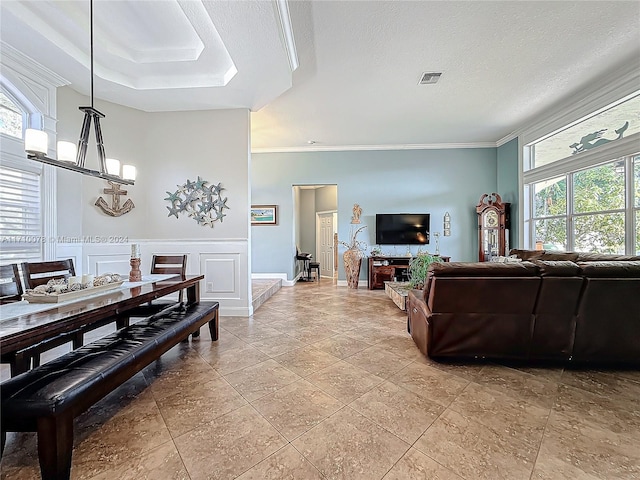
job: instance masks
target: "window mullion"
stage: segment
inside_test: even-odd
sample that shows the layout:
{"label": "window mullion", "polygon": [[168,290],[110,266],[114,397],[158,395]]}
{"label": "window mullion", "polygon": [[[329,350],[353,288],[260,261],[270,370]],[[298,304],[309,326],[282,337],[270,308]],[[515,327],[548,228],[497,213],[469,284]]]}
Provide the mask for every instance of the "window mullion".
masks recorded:
{"label": "window mullion", "polygon": [[573,180],[574,173],[568,173],[566,177],[567,210],[566,215],[567,251],[575,251],[574,221],[573,214],[574,213]]}
{"label": "window mullion", "polygon": [[634,178],[634,169],[633,156],[628,156],[624,159],[625,169],[625,253],[631,255],[635,253],[636,249],[635,243],[634,202],[635,191]]}

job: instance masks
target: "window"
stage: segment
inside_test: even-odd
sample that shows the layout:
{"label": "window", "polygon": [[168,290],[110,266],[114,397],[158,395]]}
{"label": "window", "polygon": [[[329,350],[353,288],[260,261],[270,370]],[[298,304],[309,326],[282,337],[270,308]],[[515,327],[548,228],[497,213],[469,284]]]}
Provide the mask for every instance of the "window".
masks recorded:
{"label": "window", "polygon": [[23,139],[23,126],[28,115],[26,109],[12,99],[16,97],[9,94],[4,88],[4,83],[0,93],[0,172],[0,264],[43,260],[43,227],[41,186],[43,170],[41,165],[35,165],[25,158]]}
{"label": "window", "polygon": [[22,111],[5,92],[0,91],[0,132],[16,138],[22,139],[23,123],[23,115]]}
{"label": "window", "polygon": [[542,242],[544,250],[567,250],[567,206],[566,177],[557,177],[552,179],[536,183],[532,185],[535,205],[535,213],[533,218],[533,222],[535,230],[535,238],[537,242]]}
{"label": "window", "polygon": [[[530,197],[532,214],[526,222],[530,224],[530,237],[528,247],[535,245],[546,250],[559,250],[623,254],[627,251],[638,251],[639,242],[638,231],[638,220],[640,208],[640,176],[638,156],[628,156],[605,164],[570,172],[565,175],[528,184],[525,188],[525,195]],[[635,215],[630,208],[626,208],[627,191],[634,192],[635,200]],[[626,222],[635,226],[635,239],[626,239]],[[627,182],[626,168],[634,168],[633,181]]]}
{"label": "window", "polygon": [[4,264],[28,261],[36,261],[42,259],[42,239],[40,181],[40,175],[36,173],[0,166],[0,263]]}
{"label": "window", "polygon": [[640,109],[640,94],[614,105],[597,114],[591,116],[550,136],[538,141],[531,145],[531,169],[543,166],[573,155],[579,154],[621,138],[628,137],[633,134],[640,132],[640,123],[638,116]]}
{"label": "window", "polygon": [[634,161],[634,172],[633,176],[635,185],[634,192],[634,218],[635,240],[635,254],[640,256],[640,156],[635,156]]}
{"label": "window", "polygon": [[522,159],[531,167],[523,172],[525,217],[524,244],[525,248],[540,248],[551,250],[628,254],[640,254],[640,151],[640,96],[637,92],[598,112],[555,133],[525,146]]}

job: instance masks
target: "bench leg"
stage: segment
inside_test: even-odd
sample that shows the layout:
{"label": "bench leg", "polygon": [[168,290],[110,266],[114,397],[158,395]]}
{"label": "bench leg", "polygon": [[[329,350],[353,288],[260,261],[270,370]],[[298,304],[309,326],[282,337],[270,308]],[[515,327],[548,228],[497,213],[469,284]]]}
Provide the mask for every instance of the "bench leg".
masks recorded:
{"label": "bench leg", "polygon": [[208,322],[209,329],[212,341],[217,341],[218,339],[219,332],[218,323],[218,309],[216,309],[214,313],[214,318]]}
{"label": "bench leg", "polygon": [[116,327],[118,330],[128,326],[130,325],[130,318],[127,314],[126,316],[118,316],[116,319]]}
{"label": "bench leg", "polygon": [[23,352],[18,352],[11,355],[11,358],[9,358],[10,368],[10,372],[11,378],[21,373],[25,372],[29,370],[31,366],[31,356],[27,355]]}
{"label": "bench leg", "polygon": [[79,348],[83,346],[84,336],[83,332],[79,332],[75,334],[74,333],[72,340],[73,348],[74,350]]}
{"label": "bench leg", "polygon": [[57,418],[47,417],[38,418],[37,430],[38,428],[38,449],[42,480],[61,480],[70,478],[73,442],[73,417],[61,417]]}

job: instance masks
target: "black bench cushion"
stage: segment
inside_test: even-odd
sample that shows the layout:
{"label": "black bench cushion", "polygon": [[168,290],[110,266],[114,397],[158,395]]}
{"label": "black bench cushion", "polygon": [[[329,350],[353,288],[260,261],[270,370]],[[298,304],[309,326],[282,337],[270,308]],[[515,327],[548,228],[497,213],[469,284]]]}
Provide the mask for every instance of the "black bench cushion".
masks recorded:
{"label": "black bench cushion", "polygon": [[185,308],[179,304],[165,311],[116,332],[64,355],[39,367],[10,379],[0,385],[1,404],[3,421],[15,414],[23,418],[59,414],[79,402],[89,406],[132,375],[131,370],[137,372],[173,345],[177,336],[187,337],[193,331],[193,326],[212,313],[217,307],[217,302],[202,302]]}

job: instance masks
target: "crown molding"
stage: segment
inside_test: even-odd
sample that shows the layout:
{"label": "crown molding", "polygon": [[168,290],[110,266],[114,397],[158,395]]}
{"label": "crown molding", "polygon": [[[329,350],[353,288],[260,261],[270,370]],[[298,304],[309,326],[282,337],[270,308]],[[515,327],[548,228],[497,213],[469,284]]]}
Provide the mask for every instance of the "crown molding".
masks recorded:
{"label": "crown molding", "polygon": [[424,150],[457,149],[482,148],[496,148],[496,142],[476,142],[474,143],[451,143],[429,144],[400,144],[378,145],[349,145],[321,146],[279,147],[256,147],[251,149],[251,153],[290,153],[313,152],[353,151],[377,151],[400,150]]}
{"label": "crown molding", "polygon": [[497,141],[496,143],[496,147],[499,147],[518,137],[518,133],[516,132],[511,132]]}
{"label": "crown molding", "polygon": [[10,45],[3,41],[0,41],[1,60],[0,64],[9,68],[45,85],[49,85],[55,87],[59,87],[69,85],[69,81],[47,68],[43,66]]}
{"label": "crown molding", "polygon": [[292,72],[298,68],[299,64],[291,20],[287,0],[275,0],[276,10],[278,15],[279,23],[284,44],[287,54],[289,65]]}

